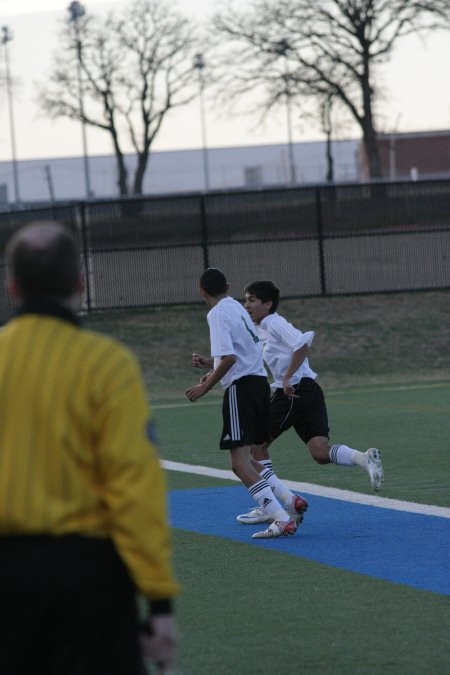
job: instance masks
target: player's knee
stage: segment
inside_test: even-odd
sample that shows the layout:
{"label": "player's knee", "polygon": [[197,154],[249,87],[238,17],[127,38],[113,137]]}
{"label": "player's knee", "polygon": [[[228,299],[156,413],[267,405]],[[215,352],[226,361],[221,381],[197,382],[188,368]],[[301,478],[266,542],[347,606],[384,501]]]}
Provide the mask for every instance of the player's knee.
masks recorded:
{"label": "player's knee", "polygon": [[327,457],[317,456],[313,455],[313,459],[316,460],[314,461],[320,465],[324,465],[330,463],[330,459]]}
{"label": "player's knee", "polygon": [[328,445],[328,439],[320,437],[316,437],[309,440],[307,444],[309,452],[310,452],[313,459],[317,464],[330,464],[330,451]]}
{"label": "player's knee", "polygon": [[309,442],[308,446],[310,453],[315,462],[321,465],[330,463],[329,452],[328,445],[320,442]]}

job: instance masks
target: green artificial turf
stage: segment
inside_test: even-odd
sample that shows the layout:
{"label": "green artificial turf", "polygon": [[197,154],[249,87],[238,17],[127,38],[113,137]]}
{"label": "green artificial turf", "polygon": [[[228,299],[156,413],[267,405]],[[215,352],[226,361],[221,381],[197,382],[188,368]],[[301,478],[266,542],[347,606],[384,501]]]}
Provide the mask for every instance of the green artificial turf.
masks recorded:
{"label": "green artificial turf", "polygon": [[177,573],[183,584],[183,593],[176,604],[182,637],[179,662],[180,673],[187,675],[347,675],[353,674],[426,675],[445,675],[448,671],[449,600],[445,597],[334,568],[305,559],[222,539],[178,530],[174,535]]}
{"label": "green artificial turf", "polygon": [[[450,507],[449,477],[450,473],[450,458],[445,449],[449,436],[450,424],[446,401],[450,399],[450,382],[398,386],[376,386],[351,390],[331,391],[326,396],[331,429],[331,440],[365,451],[369,447],[379,447],[383,452],[383,462],[385,473],[385,483],[380,495],[402,500]],[[173,401],[169,407],[155,405],[154,415],[161,441],[161,453],[164,459],[196,465],[209,466],[219,469],[230,469],[228,453],[217,449],[221,419],[220,398],[206,398],[192,405],[180,399],[178,408]],[[311,483],[372,494],[367,474],[357,467],[346,467],[334,465],[320,465],[314,462],[306,447],[293,430],[289,430],[272,444],[270,451],[278,475],[284,479]],[[189,487],[191,478],[186,477]]]}

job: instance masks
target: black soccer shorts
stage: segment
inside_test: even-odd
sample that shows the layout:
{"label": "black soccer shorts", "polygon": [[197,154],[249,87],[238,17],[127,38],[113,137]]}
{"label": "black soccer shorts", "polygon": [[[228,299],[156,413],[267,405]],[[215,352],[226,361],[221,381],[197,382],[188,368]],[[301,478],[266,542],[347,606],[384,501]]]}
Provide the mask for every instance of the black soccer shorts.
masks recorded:
{"label": "black soccer shorts", "polygon": [[232,383],[224,393],[222,409],[223,419],[223,428],[220,443],[220,449],[229,449],[263,443],[269,439],[269,423],[270,387],[266,378],[262,376],[249,375],[241,378]]}
{"label": "black soccer shorts", "polygon": [[272,396],[270,404],[270,438],[273,440],[292,427],[305,444],[315,436],[329,437],[329,427],[327,411],[323,392],[320,386],[311,378],[303,378],[295,387],[295,393],[299,398],[290,398],[285,395],[283,389],[276,389]]}

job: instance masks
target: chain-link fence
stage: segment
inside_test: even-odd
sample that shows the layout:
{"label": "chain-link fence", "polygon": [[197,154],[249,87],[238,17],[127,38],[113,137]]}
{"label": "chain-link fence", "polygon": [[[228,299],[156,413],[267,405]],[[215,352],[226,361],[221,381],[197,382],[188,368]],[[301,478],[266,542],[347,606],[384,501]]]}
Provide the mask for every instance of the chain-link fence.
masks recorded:
{"label": "chain-link fence", "polygon": [[[366,293],[448,288],[450,277],[450,181],[416,182],[298,188],[246,192],[230,192],[77,203],[30,210],[18,210],[0,214],[0,273],[5,278],[4,246],[10,235],[26,222],[50,218],[64,223],[73,230],[79,241],[86,275],[85,308],[91,310],[199,302],[198,279],[205,266],[220,267],[228,277],[233,295],[240,297],[247,282],[260,278],[271,279],[280,287],[283,297]],[[0,320],[5,320],[13,311],[9,300],[4,293],[0,309]]]}

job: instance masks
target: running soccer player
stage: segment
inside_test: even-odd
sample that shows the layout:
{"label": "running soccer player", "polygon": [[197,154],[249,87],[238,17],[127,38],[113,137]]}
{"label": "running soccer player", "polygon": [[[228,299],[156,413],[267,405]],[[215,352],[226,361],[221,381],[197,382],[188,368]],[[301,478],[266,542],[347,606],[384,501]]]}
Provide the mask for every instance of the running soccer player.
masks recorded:
{"label": "running soccer player", "polygon": [[[256,461],[265,462],[269,459],[268,450],[271,443],[284,432],[293,427],[298,435],[307,446],[314,460],[320,464],[332,463],[343,466],[359,466],[368,473],[372,488],[376,491],[381,489],[384,477],[381,459],[382,453],[375,447],[363,452],[342,444],[329,445],[329,431],[327,410],[322,389],[315,380],[317,375],[310,367],[307,356],[314,337],[314,332],[303,333],[276,312],[280,296],[278,288],[270,281],[257,281],[248,285],[245,290],[245,307],[254,324],[254,330],[263,344],[263,352],[264,360],[273,376],[273,392],[270,404],[270,441],[255,446],[252,450],[252,456]],[[237,516],[238,521],[245,523],[268,522],[270,516],[259,509],[253,509],[248,513]]]}
{"label": "running soccer player", "polygon": [[223,415],[223,429],[219,447],[230,451],[232,470],[249,490],[250,494],[266,517],[264,522],[272,521],[267,529],[253,534],[253,538],[268,538],[294,534],[307,506],[306,501],[288,491],[286,508],[280,504],[269,483],[267,469],[252,460],[251,449],[253,445],[261,445],[268,440],[268,426],[270,391],[262,356],[262,347],[247,313],[240,303],[228,295],[229,286],[223,272],[214,268],[209,268],[200,277],[200,293],[210,310],[207,316],[209,327],[212,359],[193,354],[193,366],[213,369],[201,378],[200,383],[187,389],[186,396],[193,403],[206,394],[220,381],[224,391],[222,411]]}

